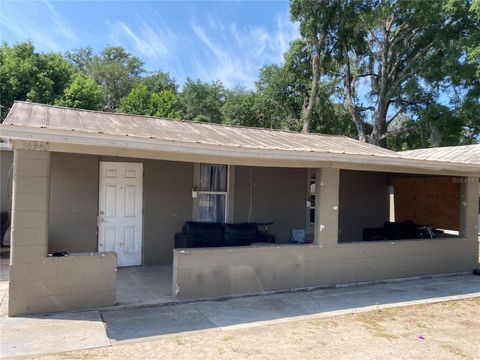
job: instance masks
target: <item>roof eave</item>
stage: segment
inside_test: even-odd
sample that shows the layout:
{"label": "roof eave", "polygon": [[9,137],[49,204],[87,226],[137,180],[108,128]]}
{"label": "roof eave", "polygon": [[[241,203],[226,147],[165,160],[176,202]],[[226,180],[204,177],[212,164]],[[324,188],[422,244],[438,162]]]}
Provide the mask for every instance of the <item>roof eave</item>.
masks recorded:
{"label": "roof eave", "polygon": [[241,147],[232,147],[221,145],[195,144],[183,142],[125,136],[121,137],[115,135],[101,134],[89,134],[70,131],[54,130],[42,128],[32,128],[10,125],[0,125],[1,136],[14,140],[23,140],[95,146],[176,153],[190,153],[236,158],[266,159],[275,160],[290,160],[311,162],[316,161],[325,161],[349,164],[387,166],[391,167],[408,168],[436,171],[448,171],[461,174],[467,173],[473,176],[480,176],[480,170],[476,165],[407,158],[401,156],[395,157],[385,156],[323,152],[292,151],[273,149],[257,149]]}

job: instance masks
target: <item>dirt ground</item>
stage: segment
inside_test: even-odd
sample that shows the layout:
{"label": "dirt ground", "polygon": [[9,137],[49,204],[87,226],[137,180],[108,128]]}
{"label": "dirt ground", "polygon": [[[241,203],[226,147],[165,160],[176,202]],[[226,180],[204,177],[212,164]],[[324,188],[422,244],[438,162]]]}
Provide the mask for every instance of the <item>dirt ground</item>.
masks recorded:
{"label": "dirt ground", "polygon": [[221,330],[217,329],[178,335],[170,335],[139,342],[118,343],[110,347],[34,357],[39,359],[189,359],[297,359],[467,359],[480,359],[480,298],[398,308],[326,318],[287,322],[253,327]]}

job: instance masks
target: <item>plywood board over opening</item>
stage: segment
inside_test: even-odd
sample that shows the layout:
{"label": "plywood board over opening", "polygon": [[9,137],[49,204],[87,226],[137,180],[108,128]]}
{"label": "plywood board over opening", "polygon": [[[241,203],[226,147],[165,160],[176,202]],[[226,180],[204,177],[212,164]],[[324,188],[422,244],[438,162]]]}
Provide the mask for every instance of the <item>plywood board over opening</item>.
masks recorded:
{"label": "plywood board over opening", "polygon": [[412,221],[418,224],[422,224],[431,226],[442,229],[455,230],[459,230],[460,218],[460,182],[451,177],[443,176],[413,176],[393,175],[392,180],[394,189],[395,213],[395,222]]}

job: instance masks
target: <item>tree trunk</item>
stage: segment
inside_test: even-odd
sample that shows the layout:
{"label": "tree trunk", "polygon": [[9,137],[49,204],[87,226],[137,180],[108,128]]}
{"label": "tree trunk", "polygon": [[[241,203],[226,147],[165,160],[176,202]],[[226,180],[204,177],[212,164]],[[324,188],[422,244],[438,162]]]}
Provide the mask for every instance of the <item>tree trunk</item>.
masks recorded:
{"label": "tree trunk", "polygon": [[302,123],[303,121],[302,133],[309,133],[311,130],[311,119],[317,96],[318,92],[318,88],[320,75],[320,56],[317,51],[314,55],[312,61],[312,77],[310,95],[308,101],[303,103],[302,112]]}
{"label": "tree trunk", "polygon": [[354,101],[352,86],[352,75],[350,65],[350,61],[348,51],[346,45],[344,45],[343,50],[343,55],[344,55],[346,71],[344,85],[345,103],[355,125],[356,126],[358,139],[363,142],[366,142],[366,138],[364,125],[363,120],[360,115],[358,107]]}
{"label": "tree trunk", "polygon": [[387,145],[385,135],[387,132],[387,126],[386,122],[387,122],[386,118],[387,116],[388,106],[382,105],[384,104],[379,104],[375,113],[374,126],[371,134],[370,143],[377,146],[384,147]]}
{"label": "tree trunk", "polygon": [[437,147],[441,146],[441,133],[437,126],[430,124],[430,128],[431,132],[430,137],[430,142],[432,147]]}
{"label": "tree trunk", "polygon": [[351,115],[356,127],[358,139],[359,141],[366,142],[366,137],[365,130],[362,118],[361,117],[356,108],[356,105],[352,103],[352,104],[347,100],[346,102],[348,110],[350,114]]}
{"label": "tree trunk", "polygon": [[374,123],[370,141],[372,144],[383,147],[386,147],[386,140],[385,135],[387,131],[387,116],[389,104],[389,100],[387,96],[389,88],[389,78],[388,74],[389,62],[388,56],[390,43],[389,42],[389,28],[384,28],[384,38],[382,46],[381,58],[380,81],[379,92],[377,100],[377,104],[374,116]]}

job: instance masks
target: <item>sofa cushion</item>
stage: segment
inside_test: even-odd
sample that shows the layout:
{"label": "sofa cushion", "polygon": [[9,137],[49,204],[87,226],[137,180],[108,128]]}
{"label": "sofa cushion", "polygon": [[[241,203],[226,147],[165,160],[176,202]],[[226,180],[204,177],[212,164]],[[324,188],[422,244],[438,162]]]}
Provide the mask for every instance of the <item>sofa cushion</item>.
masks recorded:
{"label": "sofa cushion", "polygon": [[225,233],[224,231],[225,245],[228,246],[246,246],[252,243],[257,241],[257,223],[226,224],[224,226]]}
{"label": "sofa cushion", "polygon": [[200,247],[214,247],[225,246],[224,239],[224,234],[223,225],[219,223],[195,222],[186,222],[184,229],[186,235],[189,239],[193,239],[193,243],[192,246],[197,248]]}
{"label": "sofa cushion", "polygon": [[384,223],[384,234],[386,238],[391,240],[408,239],[413,239],[417,238],[417,226],[413,223],[409,222],[397,223],[388,221]]}

